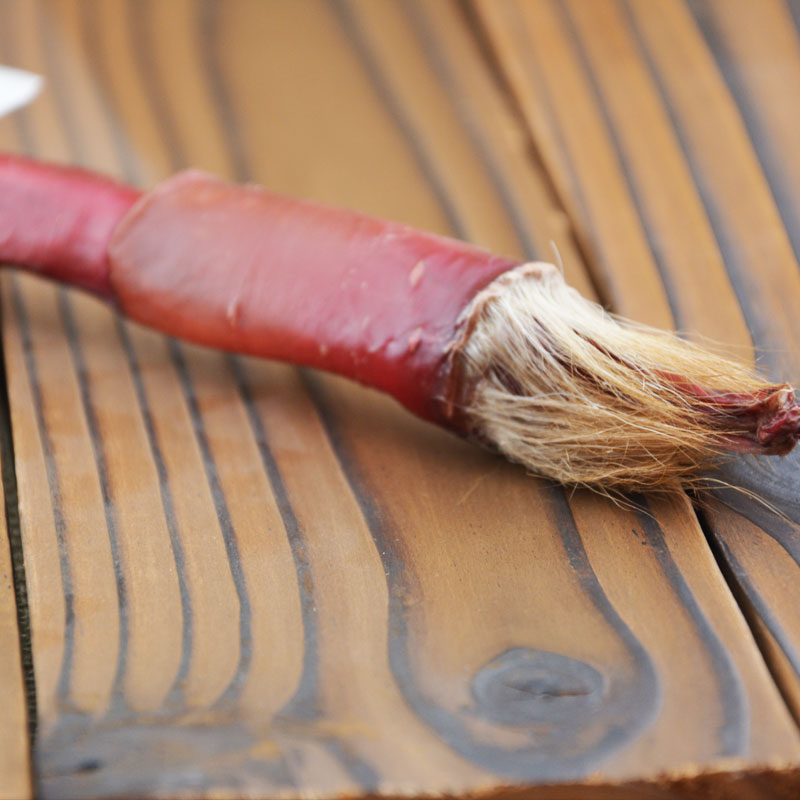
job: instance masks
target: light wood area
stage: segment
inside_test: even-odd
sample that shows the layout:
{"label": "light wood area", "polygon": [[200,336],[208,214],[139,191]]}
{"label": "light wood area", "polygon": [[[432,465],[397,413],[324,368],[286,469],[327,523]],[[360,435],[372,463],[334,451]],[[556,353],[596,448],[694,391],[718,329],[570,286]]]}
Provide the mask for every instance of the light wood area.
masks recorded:
{"label": "light wood area", "polygon": [[[453,795],[547,798],[795,797],[800,786],[797,675],[797,527],[755,503],[727,493],[702,505],[707,537],[687,496],[632,498],[631,507],[549,484],[409,416],[384,397],[329,376],[188,347],[125,322],[97,301],[21,275],[2,276],[3,332],[36,688],[35,789],[42,798],[157,797],[269,798]],[[515,2],[159,0],[1,0],[0,61],[45,73],[48,89],[30,108],[0,123],[1,148],[99,169],[145,187],[188,165],[468,239],[505,254],[553,261],[555,244],[570,283],[627,314],[748,349],[757,344],[766,367],[781,376],[795,366],[800,286],[790,232],[793,194],[780,206],[762,152],[793,154],[776,106],[785,94],[748,83],[717,64],[722,46],[744,65],[752,54],[724,1],[697,14],[681,2]],[[0,720],[0,741],[19,745],[1,778],[28,775],[23,684],[13,620],[13,594],[0,594],[0,691],[11,690],[20,714]],[[795,461],[781,465],[767,486],[755,467],[725,473],[790,512]],[[795,44],[781,33],[791,77]],[[769,40],[771,15],[758,30]]]}

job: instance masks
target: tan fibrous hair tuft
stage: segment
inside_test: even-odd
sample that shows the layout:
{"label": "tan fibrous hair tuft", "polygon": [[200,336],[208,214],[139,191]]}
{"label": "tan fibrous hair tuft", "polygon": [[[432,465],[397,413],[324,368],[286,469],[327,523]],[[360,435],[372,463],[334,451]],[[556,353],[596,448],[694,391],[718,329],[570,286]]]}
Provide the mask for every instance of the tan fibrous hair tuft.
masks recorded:
{"label": "tan fibrous hair tuft", "polygon": [[536,262],[508,271],[481,292],[461,316],[461,338],[453,350],[460,375],[462,408],[472,435],[535,473],[566,484],[587,485],[610,493],[703,485],[702,473],[717,464],[724,452],[785,453],[793,447],[800,429],[800,411],[790,386],[769,384],[747,367],[666,332],[639,325],[610,314],[568,286],[555,266]]}

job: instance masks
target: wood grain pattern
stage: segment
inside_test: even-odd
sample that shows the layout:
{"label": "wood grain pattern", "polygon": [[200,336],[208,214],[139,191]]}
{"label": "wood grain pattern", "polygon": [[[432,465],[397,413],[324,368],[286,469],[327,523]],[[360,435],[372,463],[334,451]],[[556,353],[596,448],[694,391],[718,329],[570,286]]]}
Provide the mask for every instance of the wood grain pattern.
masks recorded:
{"label": "wood grain pattern", "polygon": [[[693,14],[716,61],[749,136],[797,262],[800,251],[800,193],[797,180],[800,175],[800,148],[793,133],[800,118],[794,104],[783,99],[800,91],[800,7],[797,3],[767,2],[755,13],[753,8],[741,3],[692,5]],[[773,474],[748,476],[783,511],[793,524],[764,513],[764,509],[729,498],[729,505],[741,513],[738,519],[722,508],[714,526],[715,536],[729,563],[733,579],[740,588],[743,602],[764,638],[779,681],[796,717],[800,719],[800,628],[792,611],[798,600],[796,588],[800,565],[800,508],[797,501],[797,458]],[[763,362],[774,374],[780,371],[796,379],[800,372],[800,358],[797,347],[797,309],[800,305],[800,294],[784,294],[774,311],[792,327],[791,338],[763,356]],[[753,307],[765,301],[757,296],[748,300]]]}
{"label": "wood grain pattern", "polygon": [[4,514],[0,526],[0,710],[0,799],[5,800],[26,800],[32,796],[30,748],[27,707],[18,626],[17,604],[15,594],[15,580],[24,580],[24,575],[15,572],[10,545],[9,533]]}
{"label": "wood grain pattern", "polygon": [[[10,468],[9,412],[4,397],[0,402],[0,424],[4,440],[0,452],[3,461],[2,510],[0,517],[0,800],[29,800],[33,794],[31,747],[31,730],[36,720],[29,718],[27,693],[36,694],[29,677],[27,687],[23,667],[20,622],[28,622],[27,587],[14,494],[16,489],[13,472]],[[0,118],[0,141],[12,148],[20,147],[13,120]],[[9,43],[6,30],[0,25],[0,48],[7,49]],[[6,494],[10,494],[7,518]]]}
{"label": "wood grain pattern", "polygon": [[[603,152],[626,199],[617,210],[637,241],[647,240],[676,324],[686,330],[745,346],[750,338],[761,367],[775,379],[796,379],[800,371],[797,346],[800,275],[797,259],[797,197],[791,178],[798,162],[795,103],[785,101],[800,87],[797,9],[780,2],[748,3],[604,2],[590,3],[485,4],[480,7],[514,90],[565,203],[598,254],[596,269],[635,263],[625,238],[609,244],[593,231],[593,219],[609,175],[579,155],[578,139],[587,126],[602,132]],[[723,491],[704,509],[714,543],[742,598],[784,692],[797,716],[799,664],[796,616],[799,557],[797,454],[771,465],[743,461],[726,468],[721,477],[764,498],[788,518],[783,519],[759,503],[737,492]],[[650,319],[650,303],[633,282],[609,299],[617,310]],[[552,110],[542,115],[541,95],[552,99]],[[521,46],[524,36],[538,37],[532,49]],[[552,53],[561,59],[559,70],[550,63]]]}
{"label": "wood grain pattern", "polygon": [[[566,492],[407,416],[386,399],[334,378],[182,345],[121,321],[97,302],[16,274],[2,277],[3,327],[33,637],[39,732],[34,753],[38,792],[42,797],[400,795],[467,793],[581,797],[794,796],[800,737],[685,497],[638,499],[639,507],[623,510],[592,494]],[[0,58],[46,73],[49,92],[0,130],[3,146],[102,169],[146,185],[189,163],[283,191],[358,208],[473,240],[510,255],[549,258],[555,240],[571,282],[590,295],[595,284],[641,317],[671,323],[675,301],[636,214],[642,200],[627,198],[609,137],[591,137],[592,152],[616,187],[614,204],[598,190],[572,203],[557,169],[568,161],[559,144],[548,163],[572,225],[530,151],[530,140],[488,67],[467,13],[450,2],[102,2],[5,2]],[[710,270],[673,271],[680,298],[700,287],[723,299],[719,333],[733,328],[749,344],[745,319],[699,204],[694,207]],[[587,92],[580,71],[567,59],[554,73],[571,77],[572,100]],[[695,197],[691,174],[683,169],[678,198]],[[592,121],[591,106],[573,102],[579,126]],[[590,275],[581,248],[600,254]],[[559,32],[558,18],[544,26],[545,39]],[[685,299],[686,319],[703,307]]]}

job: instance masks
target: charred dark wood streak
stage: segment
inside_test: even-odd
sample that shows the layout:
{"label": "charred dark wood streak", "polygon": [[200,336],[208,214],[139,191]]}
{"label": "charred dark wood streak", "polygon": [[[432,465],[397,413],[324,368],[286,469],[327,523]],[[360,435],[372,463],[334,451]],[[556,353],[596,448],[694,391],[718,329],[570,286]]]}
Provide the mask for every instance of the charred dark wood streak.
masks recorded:
{"label": "charred dark wood streak", "polygon": [[[532,649],[523,644],[500,653],[466,678],[473,701],[469,707],[448,707],[424,689],[421,675],[416,672],[411,641],[414,613],[406,601],[422,583],[402,547],[402,532],[392,520],[390,509],[380,499],[380,489],[369,482],[316,381],[307,380],[310,392],[381,557],[389,586],[389,631],[387,647],[391,672],[408,706],[453,749],[476,764],[509,778],[542,782],[582,777],[643,732],[657,716],[661,702],[661,689],[652,659],[606,597],[592,568],[562,489],[552,487],[547,496],[562,536],[564,549],[581,587],[604,619],[608,636],[618,640],[626,655],[621,662],[591,664],[557,653]],[[525,744],[516,747],[499,745],[486,731],[486,722],[521,736]]]}
{"label": "charred dark wood streak", "polygon": [[[697,160],[643,39],[630,15],[631,27],[673,126],[712,228],[732,286],[752,337],[760,366],[773,380],[783,380],[796,374],[797,360],[795,352],[778,339],[770,322],[770,305],[760,300],[757,265],[743,263],[735,232],[727,225],[718,209],[718,199]],[[781,546],[800,567],[800,450],[779,459],[742,458],[724,465],[713,478],[745,491],[722,488],[712,493],[715,498],[750,521]],[[786,184],[771,142],[763,128],[754,99],[749,96],[712,18],[712,11],[703,4],[692,0],[690,7],[739,109],[797,256],[800,239],[799,202],[796,190]],[[800,660],[784,627],[768,605],[726,541],[725,532],[714,525],[709,523],[710,534],[742,591],[799,676]],[[756,498],[761,498],[789,519],[783,519]],[[790,7],[796,20],[800,18],[795,2]]]}

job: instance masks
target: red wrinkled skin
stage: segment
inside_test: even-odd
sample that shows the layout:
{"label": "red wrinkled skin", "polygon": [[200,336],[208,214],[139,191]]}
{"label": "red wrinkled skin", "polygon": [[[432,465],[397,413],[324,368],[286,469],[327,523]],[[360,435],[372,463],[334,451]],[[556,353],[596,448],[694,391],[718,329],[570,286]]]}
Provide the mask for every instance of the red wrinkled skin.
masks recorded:
{"label": "red wrinkled skin", "polygon": [[[519,262],[496,256],[472,245],[348,211],[279,196],[255,187],[235,186],[196,171],[182,172],[147,194],[83,170],[54,166],[15,156],[0,156],[0,260],[94,293],[114,303],[129,317],[169,334],[217,348],[322,368],[389,393],[417,415],[458,429],[464,419],[449,417],[449,402],[459,391],[457,376],[448,374],[448,349],[456,337],[458,316],[481,289]],[[678,375],[661,375],[690,397],[730,451],[785,455],[800,436],[800,406],[789,386],[771,387],[755,394],[703,389]]]}
{"label": "red wrinkled skin", "polygon": [[519,264],[466,243],[415,230],[407,226],[273,194],[257,187],[232,185],[194,170],[175,176],[144,197],[116,231],[109,246],[110,278],[117,303],[127,316],[173,335],[217,348],[287,361],[332,371],[389,393],[417,415],[441,422],[440,396],[445,348],[454,338],[457,316],[476,293],[498,275]]}

